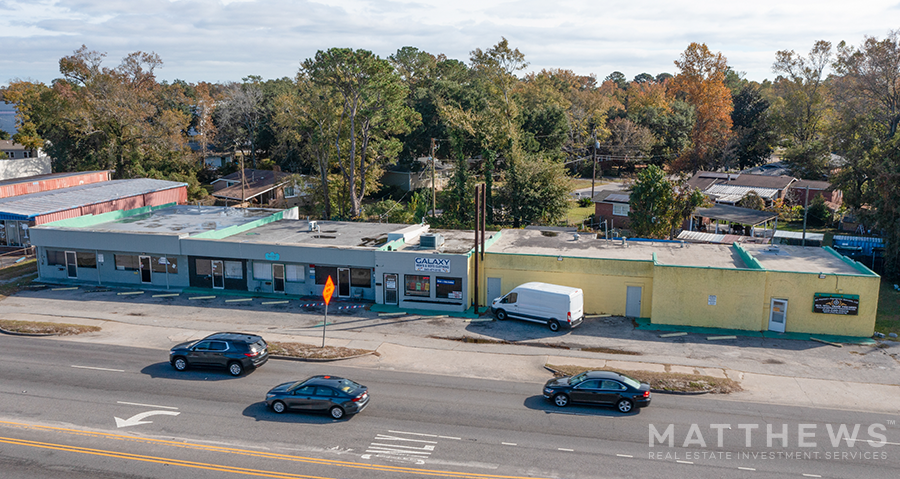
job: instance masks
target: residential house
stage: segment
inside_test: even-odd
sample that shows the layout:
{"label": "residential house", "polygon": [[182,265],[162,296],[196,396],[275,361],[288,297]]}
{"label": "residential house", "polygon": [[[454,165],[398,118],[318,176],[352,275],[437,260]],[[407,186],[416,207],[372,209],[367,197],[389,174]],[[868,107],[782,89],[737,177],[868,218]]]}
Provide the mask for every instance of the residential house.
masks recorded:
{"label": "residential house", "polygon": [[619,190],[600,190],[592,199],[595,205],[595,222],[600,223],[607,220],[607,228],[626,228],[630,225],[629,213],[630,209],[628,192]]}
{"label": "residential house", "polygon": [[248,168],[228,175],[220,177],[212,182],[214,188],[213,197],[217,198],[220,203],[227,205],[246,203],[257,206],[268,206],[287,207],[296,206],[304,201],[307,196],[304,192],[306,185],[293,184],[291,180],[292,175],[278,170],[260,170]]}
{"label": "residential house", "polygon": [[17,178],[40,175],[46,175],[51,173],[51,162],[50,157],[43,153],[42,149],[32,149],[11,140],[0,140],[0,152],[5,153],[5,158],[0,161],[0,180],[12,179]]}

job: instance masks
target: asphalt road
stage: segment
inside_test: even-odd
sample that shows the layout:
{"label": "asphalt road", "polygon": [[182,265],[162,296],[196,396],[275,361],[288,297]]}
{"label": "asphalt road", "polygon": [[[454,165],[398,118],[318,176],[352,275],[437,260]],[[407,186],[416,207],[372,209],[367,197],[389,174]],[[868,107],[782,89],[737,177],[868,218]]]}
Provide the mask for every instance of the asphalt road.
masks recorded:
{"label": "asphalt road", "polygon": [[[655,395],[651,407],[626,416],[610,409],[575,406],[559,410],[540,397],[541,384],[405,373],[349,367],[336,363],[311,363],[276,360],[238,379],[222,371],[199,370],[177,373],[169,367],[165,351],[5,336],[0,341],[0,475],[4,478],[167,478],[276,477],[280,478],[511,477],[576,478],[647,477],[893,477],[900,468],[900,430],[893,418],[877,414],[720,401],[712,397]],[[342,422],[324,416],[294,413],[278,415],[263,406],[264,392],[277,383],[323,373],[346,376],[368,386],[372,399],[363,413]],[[866,441],[831,443],[842,424]],[[767,433],[769,426],[776,436],[785,427],[787,444]],[[117,427],[117,419],[144,423]],[[653,429],[666,439],[651,439]]]}

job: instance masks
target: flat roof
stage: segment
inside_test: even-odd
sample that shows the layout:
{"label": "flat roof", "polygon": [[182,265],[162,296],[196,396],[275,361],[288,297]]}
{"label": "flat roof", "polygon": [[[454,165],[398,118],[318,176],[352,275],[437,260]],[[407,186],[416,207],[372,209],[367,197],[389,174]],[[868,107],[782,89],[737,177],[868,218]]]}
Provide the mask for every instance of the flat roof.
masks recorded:
{"label": "flat roof", "polygon": [[719,219],[733,222],[745,225],[757,225],[776,218],[778,215],[775,213],[728,205],[720,204],[716,204],[708,208],[698,208],[691,214],[694,216],[699,216],[712,219]]}
{"label": "flat roof", "polygon": [[4,198],[0,198],[0,219],[7,219],[11,220],[30,219],[43,215],[71,209],[164,190],[187,186],[185,183],[145,178],[136,179],[112,180]]}
{"label": "flat roof", "polygon": [[[651,261],[655,252],[658,264],[676,266],[708,267],[728,269],[750,269],[733,245],[719,244],[705,244],[627,239],[625,247],[621,238],[607,240],[597,238],[596,234],[580,234],[577,240],[570,234],[558,234],[529,230],[511,230],[502,230],[501,237],[486,251],[495,253],[556,256],[598,259]],[[855,267],[821,247],[783,246],[772,248],[768,245],[744,244],[740,245],[767,270],[814,273],[863,274]]]}
{"label": "flat roof", "polygon": [[233,226],[246,224],[282,210],[255,208],[237,208],[187,205],[175,205],[170,207],[156,209],[148,212],[82,226],[63,226],[52,223],[37,226],[34,228],[67,229],[81,231],[131,233],[163,235],[192,235],[213,230],[219,230]]}
{"label": "flat roof", "polygon": [[13,184],[30,183],[40,181],[77,176],[91,175],[97,173],[105,173],[109,174],[109,170],[94,170],[90,171],[66,172],[44,174],[0,180],[0,186],[7,186]]}
{"label": "flat roof", "polygon": [[388,233],[410,226],[401,224],[328,221],[317,220],[312,222],[318,226],[311,231],[310,226],[311,221],[283,219],[279,221],[266,224],[241,233],[223,238],[219,241],[247,243],[274,244],[289,244],[331,247],[377,249],[387,242]]}
{"label": "flat roof", "polygon": [[[421,235],[417,237],[415,241],[406,244],[399,248],[400,251],[420,251],[424,253],[432,253],[436,252],[451,254],[465,254],[474,248],[475,234],[475,230],[456,230],[430,229],[426,234],[439,234],[444,238],[444,242],[442,246],[436,249],[432,248],[423,248],[421,245]],[[485,239],[489,238],[493,232],[485,232]]]}
{"label": "flat roof", "polygon": [[623,246],[622,238],[609,239],[598,238],[596,234],[579,234],[578,240],[574,240],[574,234],[554,234],[548,231],[518,230],[502,230],[500,239],[486,250],[493,253],[522,254],[603,259],[652,261],[655,252],[660,263],[665,264],[727,268],[742,268],[746,267],[737,255],[729,252],[730,246],[722,245],[702,245],[674,242],[626,240],[627,246]]}
{"label": "flat roof", "polygon": [[861,274],[861,272],[838,256],[821,247],[780,245],[775,248],[769,245],[752,245],[744,244],[743,248],[767,270],[818,273]]}

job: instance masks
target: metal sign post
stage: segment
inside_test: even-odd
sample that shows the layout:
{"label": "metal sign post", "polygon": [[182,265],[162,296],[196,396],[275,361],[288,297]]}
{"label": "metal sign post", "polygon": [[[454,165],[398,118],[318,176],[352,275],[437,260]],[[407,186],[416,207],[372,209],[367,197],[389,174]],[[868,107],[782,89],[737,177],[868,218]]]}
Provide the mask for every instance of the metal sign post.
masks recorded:
{"label": "metal sign post", "polygon": [[325,312],[323,324],[323,330],[322,347],[325,348],[325,339],[327,323],[327,313],[329,304],[335,288],[334,283],[330,275],[329,275],[325,286],[323,292],[323,298],[325,302]]}

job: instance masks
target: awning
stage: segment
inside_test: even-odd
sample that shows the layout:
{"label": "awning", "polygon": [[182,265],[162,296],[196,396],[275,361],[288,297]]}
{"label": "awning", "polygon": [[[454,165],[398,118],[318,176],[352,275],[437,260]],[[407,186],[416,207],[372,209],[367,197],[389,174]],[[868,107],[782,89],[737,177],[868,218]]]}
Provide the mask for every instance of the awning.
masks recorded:
{"label": "awning", "polygon": [[777,214],[771,212],[720,204],[707,208],[698,208],[691,215],[745,225],[755,226],[777,218]]}

